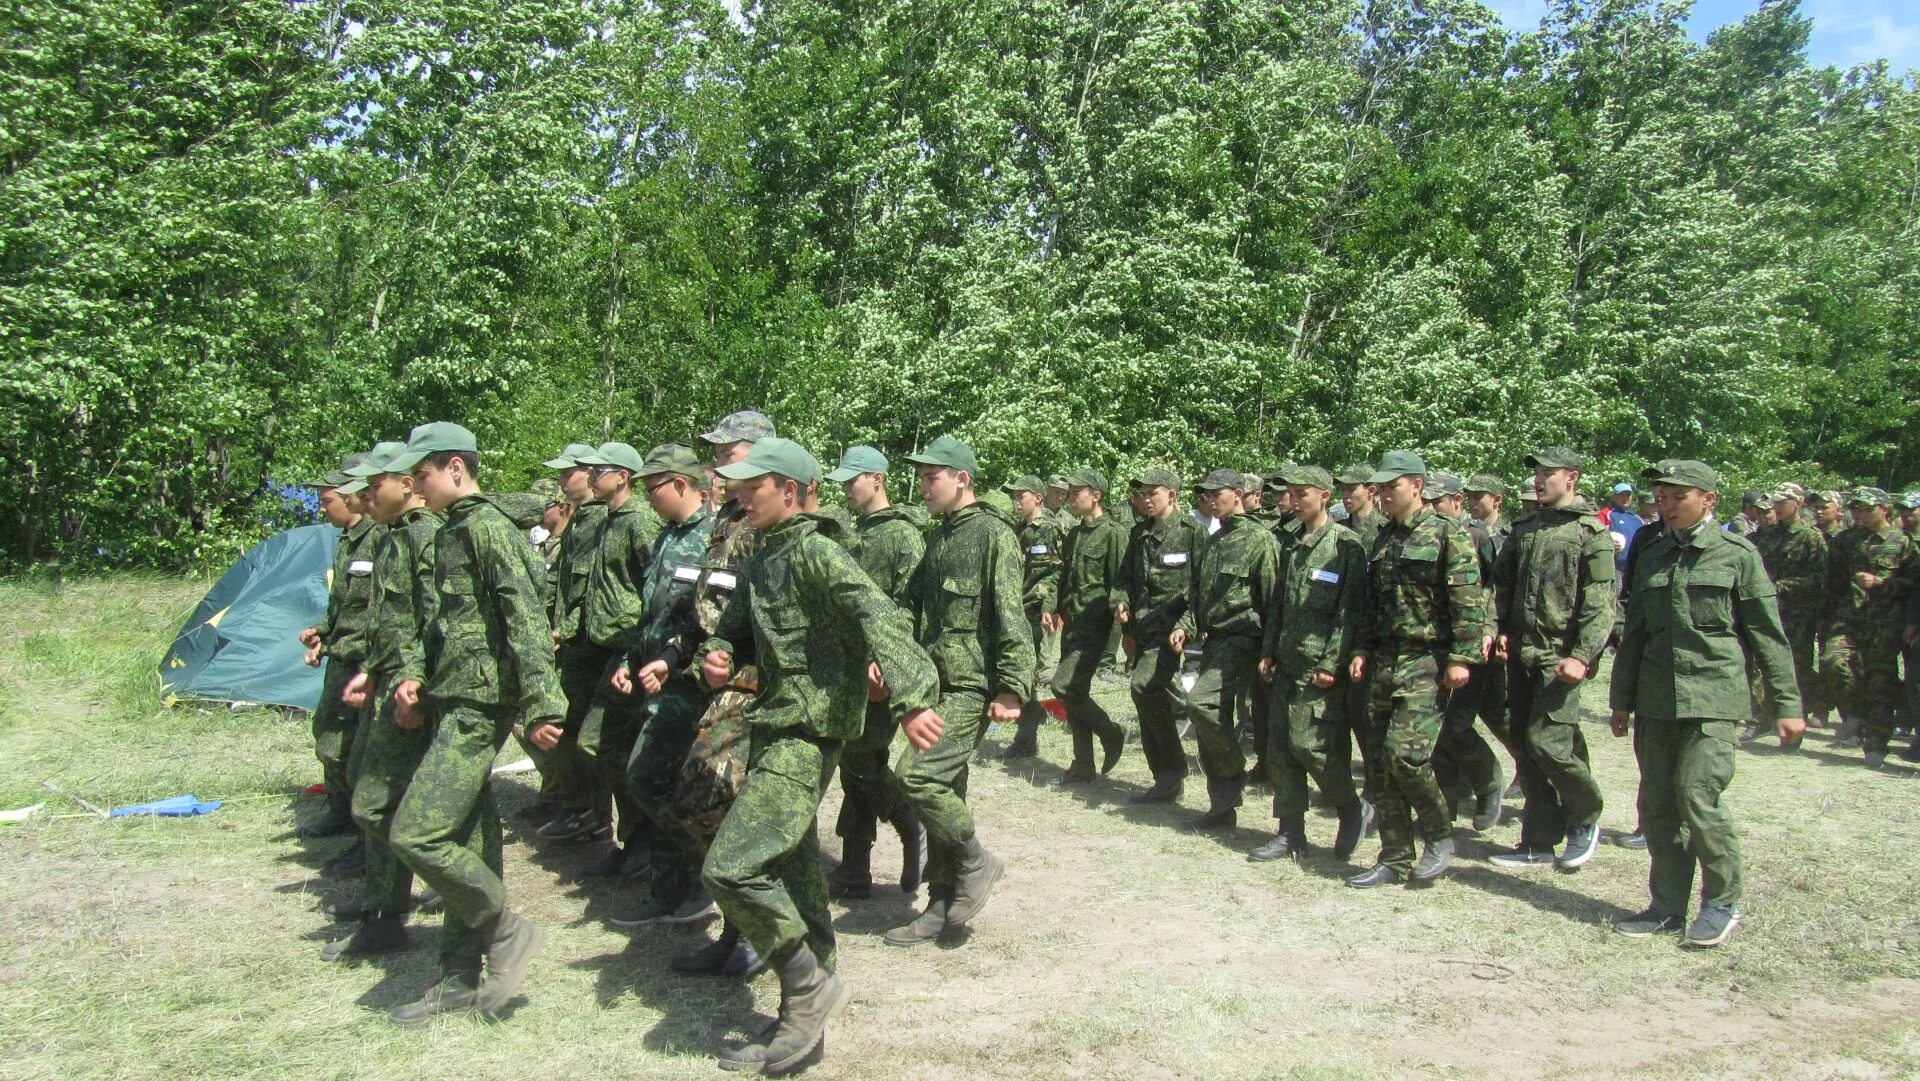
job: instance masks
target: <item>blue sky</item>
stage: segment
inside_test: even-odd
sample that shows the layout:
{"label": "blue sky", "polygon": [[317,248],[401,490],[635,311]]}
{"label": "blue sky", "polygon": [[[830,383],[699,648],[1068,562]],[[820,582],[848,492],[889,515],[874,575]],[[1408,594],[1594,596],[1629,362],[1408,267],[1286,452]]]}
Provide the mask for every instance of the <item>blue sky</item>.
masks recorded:
{"label": "blue sky", "polygon": [[[1894,73],[1920,68],[1920,0],[1802,0],[1801,10],[1814,20],[1808,52],[1810,60],[1816,67],[1832,65],[1844,68],[1876,59],[1887,58]],[[1703,41],[1715,28],[1741,19],[1759,7],[1759,0],[1696,0],[1687,26],[1691,37]],[[1534,29],[1546,8],[1545,0],[1482,0],[1499,13],[1509,29]]]}

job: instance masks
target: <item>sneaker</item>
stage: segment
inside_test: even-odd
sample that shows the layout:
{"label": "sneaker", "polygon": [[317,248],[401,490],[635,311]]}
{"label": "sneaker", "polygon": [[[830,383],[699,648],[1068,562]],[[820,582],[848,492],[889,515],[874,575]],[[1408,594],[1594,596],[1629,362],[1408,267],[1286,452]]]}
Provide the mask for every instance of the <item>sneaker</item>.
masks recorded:
{"label": "sneaker", "polygon": [[717,910],[713,902],[704,891],[699,891],[677,905],[669,907],[651,897],[644,898],[638,905],[615,914],[607,920],[613,927],[632,928],[655,924],[685,924],[695,922],[713,915]]}
{"label": "sneaker", "polygon": [[1678,933],[1682,930],[1684,920],[1679,915],[1668,915],[1650,907],[1638,914],[1616,921],[1613,926],[1617,933],[1632,937],[1648,937],[1659,934]]}
{"label": "sneaker", "polygon": [[1513,850],[1496,854],[1490,857],[1490,862],[1499,866],[1520,868],[1553,864],[1557,858],[1550,848],[1542,848],[1523,843],[1516,846]]}
{"label": "sneaker", "polygon": [[1696,949],[1714,948],[1725,942],[1741,919],[1740,913],[1727,906],[1710,906],[1702,909],[1687,930],[1684,945]]}
{"label": "sneaker", "polygon": [[1557,860],[1557,866],[1564,870],[1574,870],[1584,865],[1593,858],[1600,838],[1600,829],[1595,823],[1583,826],[1574,826],[1569,829],[1566,847]]}

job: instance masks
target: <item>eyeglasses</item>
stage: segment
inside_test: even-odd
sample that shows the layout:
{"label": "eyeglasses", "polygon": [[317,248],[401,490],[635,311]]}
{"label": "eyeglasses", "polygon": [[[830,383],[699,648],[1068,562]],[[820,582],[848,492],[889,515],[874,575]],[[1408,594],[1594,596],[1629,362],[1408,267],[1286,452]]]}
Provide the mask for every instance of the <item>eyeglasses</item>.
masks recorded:
{"label": "eyeglasses", "polygon": [[616,465],[599,465],[592,467],[591,472],[596,475],[624,471],[624,467]]}
{"label": "eyeglasses", "polygon": [[678,478],[670,475],[667,479],[663,480],[656,484],[646,486],[644,490],[650,495],[671,484]]}

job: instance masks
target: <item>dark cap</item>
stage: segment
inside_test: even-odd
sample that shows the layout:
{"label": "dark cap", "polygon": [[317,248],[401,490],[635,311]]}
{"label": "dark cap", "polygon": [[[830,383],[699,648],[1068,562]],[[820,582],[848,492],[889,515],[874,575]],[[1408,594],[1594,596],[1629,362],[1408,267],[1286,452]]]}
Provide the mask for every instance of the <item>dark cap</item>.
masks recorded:
{"label": "dark cap", "polygon": [[1270,470],[1259,477],[1262,488],[1267,491],[1284,492],[1288,483],[1285,478],[1288,467],[1283,467],[1274,470]]}
{"label": "dark cap", "polygon": [[936,438],[920,451],[906,456],[908,461],[916,465],[927,465],[964,471],[977,478],[980,472],[978,460],[972,448],[964,442],[950,435],[943,435]]}
{"label": "dark cap", "polygon": [[1203,491],[1233,490],[1238,491],[1245,491],[1243,475],[1238,471],[1226,468],[1217,468],[1208,472],[1196,487]]}
{"label": "dark cap", "polygon": [[817,460],[808,452],[793,441],[777,437],[767,437],[755,441],[746,458],[741,461],[716,468],[716,474],[729,480],[746,480],[770,473],[791,479],[803,484],[819,480],[822,474]]}
{"label": "dark cap", "polygon": [[1099,471],[1088,467],[1084,467],[1068,471],[1064,476],[1067,487],[1088,487],[1104,493],[1110,490],[1108,481],[1105,475]]}
{"label": "dark cap", "polygon": [[1503,496],[1507,495],[1507,488],[1503,481],[1493,475],[1483,473],[1474,475],[1468,479],[1464,486],[1464,491],[1471,494],[1483,493]]}
{"label": "dark cap", "polygon": [[1318,488],[1330,492],[1334,490],[1334,479],[1324,468],[1314,465],[1295,464],[1287,466],[1279,472],[1279,477],[1286,485],[1299,485]]}
{"label": "dark cap", "polygon": [[1767,493],[1756,490],[1750,490],[1743,493],[1742,502],[1743,507],[1750,506],[1764,508],[1770,508],[1772,504],[1771,496]]}
{"label": "dark cap", "polygon": [[686,476],[702,482],[706,480],[704,468],[695,451],[689,445],[678,443],[669,443],[652,447],[646,455],[638,472],[641,477],[675,474]]}
{"label": "dark cap", "polygon": [[843,454],[836,468],[826,474],[825,479],[838,483],[843,483],[863,474],[887,472],[889,467],[888,459],[877,448],[862,445],[848,448]]}
{"label": "dark cap", "polygon": [[703,441],[714,444],[738,442],[754,442],[777,435],[770,418],[755,410],[742,410],[730,414],[720,420],[714,429],[699,436]]}
{"label": "dark cap", "polygon": [[1165,467],[1155,466],[1143,469],[1135,473],[1129,480],[1130,485],[1137,487],[1157,486],[1177,491],[1182,486],[1177,472]]}
{"label": "dark cap", "polygon": [[1567,469],[1584,472],[1586,467],[1585,457],[1569,447],[1562,446],[1551,446],[1528,455],[1524,460],[1524,464],[1533,469]]}
{"label": "dark cap", "polygon": [[542,462],[543,467],[555,470],[561,470],[573,468],[581,464],[578,459],[581,454],[591,454],[595,449],[592,445],[580,443],[568,443],[555,458]]}
{"label": "dark cap", "polygon": [[1372,484],[1381,484],[1388,483],[1408,475],[1426,475],[1428,471],[1424,460],[1415,452],[1404,450],[1388,451],[1380,460],[1376,469],[1365,482]]}
{"label": "dark cap", "polygon": [[1696,460],[1670,459],[1663,460],[1643,473],[1643,477],[1654,482],[1695,488],[1709,492],[1717,492],[1720,478],[1717,472],[1702,462]]}

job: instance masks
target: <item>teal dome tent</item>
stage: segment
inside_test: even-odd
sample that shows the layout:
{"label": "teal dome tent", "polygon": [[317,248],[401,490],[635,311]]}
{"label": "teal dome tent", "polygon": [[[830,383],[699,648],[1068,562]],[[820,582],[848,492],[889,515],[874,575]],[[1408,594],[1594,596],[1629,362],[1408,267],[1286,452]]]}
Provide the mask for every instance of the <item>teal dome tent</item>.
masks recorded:
{"label": "teal dome tent", "polygon": [[168,702],[187,700],[241,701],[314,710],[322,689],[322,669],[303,664],[304,649],[296,638],[300,630],[318,623],[325,613],[331,563],[339,531],[330,525],[311,525],[284,531],[249,549],[213,586],[188,620],[160,664],[161,693]]}

